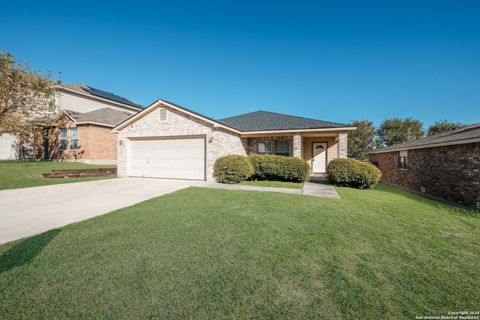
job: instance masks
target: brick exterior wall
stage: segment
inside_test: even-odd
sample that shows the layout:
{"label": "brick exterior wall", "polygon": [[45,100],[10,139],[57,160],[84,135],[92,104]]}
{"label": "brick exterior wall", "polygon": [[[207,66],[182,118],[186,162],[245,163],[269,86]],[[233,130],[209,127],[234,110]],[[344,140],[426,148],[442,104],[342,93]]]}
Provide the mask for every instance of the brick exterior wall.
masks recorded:
{"label": "brick exterior wall", "polygon": [[197,135],[202,135],[206,136],[206,162],[207,180],[213,180],[212,174],[214,164],[218,157],[230,154],[246,155],[246,141],[241,139],[239,136],[220,128],[215,128],[210,124],[170,108],[164,107],[167,111],[167,119],[163,121],[160,120],[160,108],[156,109],[125,128],[118,133],[118,149],[117,156],[118,176],[122,177],[127,176],[127,155],[129,144],[129,138],[148,137],[188,136]]}
{"label": "brick exterior wall", "polygon": [[[116,163],[117,153],[117,135],[111,132],[111,128],[107,127],[92,125],[77,125],[66,116],[63,120],[58,122],[56,127],[49,132],[49,142],[50,158],[53,159],[91,163],[101,163],[112,164]],[[60,150],[60,142],[59,137],[61,128],[77,128],[78,147],[75,151],[71,149],[70,131],[67,131],[68,143],[68,148],[65,150]]]}
{"label": "brick exterior wall", "polygon": [[400,170],[398,166],[399,151],[393,152],[370,154],[369,160],[378,165],[383,174],[382,182],[398,186],[433,197],[438,198],[474,209],[479,210],[480,194],[480,143],[474,143],[452,146],[409,150],[407,158],[408,170]]}
{"label": "brick exterior wall", "polygon": [[111,132],[111,128],[91,125],[82,125],[78,127],[78,142],[80,150],[84,151],[83,158],[89,162],[115,162],[117,158],[117,135]]}

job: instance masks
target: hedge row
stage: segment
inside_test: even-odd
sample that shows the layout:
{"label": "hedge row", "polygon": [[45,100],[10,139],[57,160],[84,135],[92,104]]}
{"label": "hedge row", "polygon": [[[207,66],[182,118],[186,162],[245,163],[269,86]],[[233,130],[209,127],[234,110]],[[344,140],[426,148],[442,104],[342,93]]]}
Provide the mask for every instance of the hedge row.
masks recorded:
{"label": "hedge row", "polygon": [[335,159],[330,162],[327,167],[327,174],[329,179],[334,185],[358,188],[362,189],[372,187],[377,184],[381,177],[381,172],[377,167],[370,163],[348,158],[349,159]]}
{"label": "hedge row", "polygon": [[304,182],[308,178],[310,170],[308,163],[302,159],[298,158],[273,155],[260,155],[257,154],[246,157],[244,156],[232,155],[221,157],[215,162],[214,169],[214,176],[219,183],[237,183],[250,178],[258,180],[268,180],[283,181]]}

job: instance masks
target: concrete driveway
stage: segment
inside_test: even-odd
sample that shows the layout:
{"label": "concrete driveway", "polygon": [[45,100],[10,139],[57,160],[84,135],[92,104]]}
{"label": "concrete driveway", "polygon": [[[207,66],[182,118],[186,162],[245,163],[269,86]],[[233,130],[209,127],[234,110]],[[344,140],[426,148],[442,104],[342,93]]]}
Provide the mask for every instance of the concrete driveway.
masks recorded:
{"label": "concrete driveway", "polygon": [[0,244],[40,233],[72,223],[80,221],[138,203],[142,201],[169,193],[191,186],[204,184],[205,182],[178,180],[135,178],[116,179],[44,186],[0,191]]}

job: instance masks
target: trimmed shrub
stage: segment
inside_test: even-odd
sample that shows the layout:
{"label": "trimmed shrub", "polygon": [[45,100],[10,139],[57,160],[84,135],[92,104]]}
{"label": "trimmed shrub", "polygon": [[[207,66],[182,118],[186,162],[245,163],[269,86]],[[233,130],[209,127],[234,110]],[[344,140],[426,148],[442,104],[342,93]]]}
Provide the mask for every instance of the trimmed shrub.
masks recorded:
{"label": "trimmed shrub", "polygon": [[217,182],[222,183],[234,184],[246,180],[252,176],[254,172],[253,166],[247,157],[238,155],[227,155],[217,159],[214,165],[214,170],[213,175],[216,179]]}
{"label": "trimmed shrub", "polygon": [[254,168],[254,173],[253,178],[259,180],[289,181],[296,182],[304,182],[309,176],[310,168],[307,162],[299,158],[274,155],[263,155],[256,154],[248,156]]}
{"label": "trimmed shrub", "polygon": [[370,163],[349,158],[335,159],[330,162],[327,167],[327,174],[329,179],[334,185],[350,187],[363,189],[364,188],[370,188],[377,184],[381,177],[381,172],[377,167]]}

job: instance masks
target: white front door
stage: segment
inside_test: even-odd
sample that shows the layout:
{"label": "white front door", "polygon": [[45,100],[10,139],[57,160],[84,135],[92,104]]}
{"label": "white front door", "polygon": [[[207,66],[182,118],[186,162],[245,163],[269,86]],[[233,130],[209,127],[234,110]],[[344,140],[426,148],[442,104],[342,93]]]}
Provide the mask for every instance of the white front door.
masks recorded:
{"label": "white front door", "polygon": [[128,176],[184,179],[205,180],[205,137],[190,137],[186,137],[171,139],[151,139],[131,140],[129,144],[127,171]]}
{"label": "white front door", "polygon": [[315,173],[325,173],[326,171],[326,161],[327,143],[320,143],[314,142],[313,145],[312,172]]}

